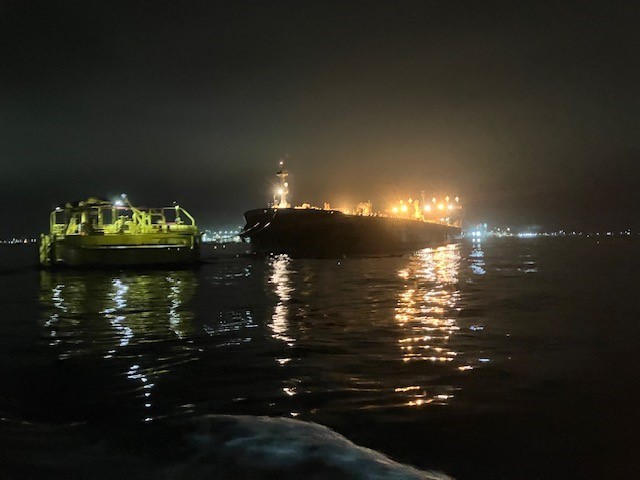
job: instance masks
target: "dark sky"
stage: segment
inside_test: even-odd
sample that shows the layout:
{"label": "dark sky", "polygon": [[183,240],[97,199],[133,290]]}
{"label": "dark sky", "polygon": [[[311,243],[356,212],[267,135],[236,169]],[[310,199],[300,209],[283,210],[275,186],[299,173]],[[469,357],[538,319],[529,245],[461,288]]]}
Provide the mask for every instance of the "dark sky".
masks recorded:
{"label": "dark sky", "polygon": [[157,206],[177,200],[195,214],[201,226],[242,224],[242,211],[267,204],[278,159],[288,153],[293,201],[330,202],[335,206],[370,199],[381,209],[391,199],[427,192],[457,194],[463,199],[469,221],[594,228],[628,225],[639,228],[640,92],[640,8],[635,2],[415,1],[257,1],[253,2],[76,0],[16,1],[0,2],[0,198],[3,215],[0,236],[34,234],[46,228],[50,207],[68,200],[127,192],[134,203]]}

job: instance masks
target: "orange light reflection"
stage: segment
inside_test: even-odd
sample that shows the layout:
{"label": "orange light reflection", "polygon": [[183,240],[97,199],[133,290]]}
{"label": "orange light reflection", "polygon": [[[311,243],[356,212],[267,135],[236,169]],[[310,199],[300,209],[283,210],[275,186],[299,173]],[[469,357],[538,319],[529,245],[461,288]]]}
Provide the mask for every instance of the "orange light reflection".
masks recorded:
{"label": "orange light reflection", "polygon": [[[460,295],[457,285],[461,256],[459,244],[452,244],[432,249],[427,248],[417,252],[408,267],[398,271],[398,276],[405,280],[404,290],[400,292],[396,309],[395,319],[402,328],[405,335],[398,340],[402,362],[425,361],[458,371],[467,367],[462,359],[458,360],[458,353],[450,345],[452,337],[460,330],[453,315],[457,312]],[[394,391],[403,399],[405,405],[415,407],[431,404],[447,404],[453,397],[451,386],[413,385],[399,385]]]}

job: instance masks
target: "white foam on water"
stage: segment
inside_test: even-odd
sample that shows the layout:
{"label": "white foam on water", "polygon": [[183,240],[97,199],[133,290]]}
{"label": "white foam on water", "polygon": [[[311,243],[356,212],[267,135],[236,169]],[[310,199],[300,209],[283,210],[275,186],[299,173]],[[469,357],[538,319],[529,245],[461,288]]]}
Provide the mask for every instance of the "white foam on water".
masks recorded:
{"label": "white foam on water", "polygon": [[197,419],[197,429],[189,435],[188,442],[195,453],[190,459],[166,472],[172,478],[200,478],[303,479],[406,480],[443,480],[452,478],[444,474],[424,471],[396,462],[379,452],[358,446],[336,432],[319,424],[286,418],[246,416],[213,415]]}
{"label": "white foam on water", "polygon": [[154,422],[136,433],[120,431],[116,428],[103,435],[86,424],[52,425],[0,419],[0,464],[6,463],[4,473],[10,478],[114,478],[170,480],[299,480],[452,480],[448,475],[424,471],[394,461],[380,452],[358,446],[333,430],[319,424],[286,418],[251,416],[211,415],[178,422],[167,420]]}

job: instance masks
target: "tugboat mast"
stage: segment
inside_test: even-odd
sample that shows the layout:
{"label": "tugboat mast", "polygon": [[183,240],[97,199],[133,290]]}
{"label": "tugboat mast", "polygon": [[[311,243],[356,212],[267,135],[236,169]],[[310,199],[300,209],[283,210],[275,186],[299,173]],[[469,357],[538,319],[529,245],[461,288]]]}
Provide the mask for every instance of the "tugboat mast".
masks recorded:
{"label": "tugboat mast", "polygon": [[289,192],[288,189],[288,183],[286,179],[289,173],[285,170],[284,161],[281,160],[279,163],[280,169],[277,174],[280,179],[280,184],[276,191],[274,195],[274,203],[273,201],[274,208],[290,208],[290,204],[288,203],[286,198]]}

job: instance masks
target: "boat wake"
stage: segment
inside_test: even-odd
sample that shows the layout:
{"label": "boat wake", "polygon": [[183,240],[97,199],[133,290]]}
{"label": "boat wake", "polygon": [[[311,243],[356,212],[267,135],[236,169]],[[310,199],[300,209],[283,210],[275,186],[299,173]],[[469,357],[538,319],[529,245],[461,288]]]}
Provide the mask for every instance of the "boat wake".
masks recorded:
{"label": "boat wake", "polygon": [[285,418],[213,415],[199,419],[197,430],[189,435],[188,441],[196,453],[188,462],[167,472],[171,477],[180,478],[214,478],[222,473],[222,478],[283,479],[321,479],[416,480],[442,480],[452,478],[440,473],[422,471],[408,465],[397,463],[379,452],[358,446],[327,427],[314,423]]}
{"label": "boat wake", "polygon": [[316,480],[332,479],[352,480],[452,480],[448,475],[425,471],[393,461],[382,453],[356,445],[331,429],[318,424],[285,418],[220,415],[210,415],[178,423],[167,419],[144,424],[136,434],[121,438],[117,435],[118,428],[98,434],[89,424],[58,426],[0,419],[1,445],[0,463],[5,464],[9,478],[100,478],[210,479],[291,480],[295,479]]}

